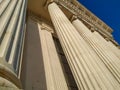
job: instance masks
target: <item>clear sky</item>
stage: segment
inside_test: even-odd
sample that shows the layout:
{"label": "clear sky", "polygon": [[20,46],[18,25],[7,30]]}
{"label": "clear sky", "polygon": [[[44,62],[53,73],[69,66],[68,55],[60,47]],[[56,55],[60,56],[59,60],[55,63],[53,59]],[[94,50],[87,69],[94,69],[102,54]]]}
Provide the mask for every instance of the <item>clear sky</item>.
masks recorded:
{"label": "clear sky", "polygon": [[114,38],[120,45],[120,0],[78,0],[79,2],[92,12],[103,21],[108,25],[114,30],[113,33]]}

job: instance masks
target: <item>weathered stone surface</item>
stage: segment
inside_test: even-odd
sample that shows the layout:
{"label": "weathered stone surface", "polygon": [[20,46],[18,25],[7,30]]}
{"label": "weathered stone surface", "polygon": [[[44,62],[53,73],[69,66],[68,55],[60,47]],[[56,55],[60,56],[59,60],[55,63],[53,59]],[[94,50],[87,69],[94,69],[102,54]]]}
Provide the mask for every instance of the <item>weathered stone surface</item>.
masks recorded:
{"label": "weathered stone surface", "polygon": [[92,49],[80,35],[75,28],[67,18],[65,15],[55,3],[53,3],[48,6],[48,9],[53,23],[57,34],[59,38],[61,44],[64,52],[67,58],[67,60],[71,69],[72,72],[77,84],[79,89],[89,90],[110,89],[114,89],[119,88],[119,84],[111,74],[109,70],[108,70],[104,64],[97,55]]}

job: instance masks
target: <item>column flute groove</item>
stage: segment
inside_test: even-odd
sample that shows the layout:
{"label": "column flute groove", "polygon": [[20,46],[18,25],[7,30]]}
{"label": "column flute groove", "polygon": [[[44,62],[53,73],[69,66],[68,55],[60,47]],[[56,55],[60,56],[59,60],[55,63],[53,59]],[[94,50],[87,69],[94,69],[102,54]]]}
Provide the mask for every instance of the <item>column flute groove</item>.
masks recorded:
{"label": "column flute groove", "polygon": [[7,26],[8,25],[13,13],[18,1],[16,0],[12,0],[7,8],[0,18],[0,28],[1,26],[0,31],[0,44],[2,41],[2,37],[4,37],[4,33],[7,31],[5,30]]}
{"label": "column flute groove", "polygon": [[45,71],[47,86],[47,89],[50,90],[68,90],[68,87],[63,73],[61,63],[60,65],[60,61],[58,57],[57,52],[55,48],[55,47],[51,33],[45,29],[42,29],[38,23],[40,36],[42,47],[43,59],[44,63]]}
{"label": "column flute groove", "polygon": [[98,38],[100,39],[98,40],[102,40],[100,41],[107,45],[107,48],[108,46],[110,50],[120,59],[120,52],[118,48],[110,41],[105,40],[99,33],[95,31],[95,32],[92,33]]}
{"label": "column flute groove", "polygon": [[[96,89],[98,90],[102,88],[102,89],[106,89],[110,88],[112,89],[116,87],[114,85],[110,80],[105,74],[103,75],[101,70],[98,67],[96,71],[96,68],[95,69],[94,64],[96,64],[97,65],[94,61],[94,59],[97,58],[95,61],[97,62],[98,58],[99,59],[96,54],[92,54],[90,53],[94,53],[83,39],[76,30],[70,22],[59,8],[55,3],[51,3],[53,4],[49,4],[48,9],[49,12],[53,23],[63,49],[67,58],[67,60],[69,64],[75,79],[79,89],[86,90],[92,90]],[[109,75],[112,79],[115,84],[119,84],[113,79],[115,78],[111,75]],[[103,69],[106,66],[103,64],[102,64],[104,67],[100,67]],[[107,73],[111,73],[106,69]],[[99,72],[97,72],[98,69]],[[105,84],[105,85],[103,84],[104,82]],[[94,56],[91,56],[92,55]]]}
{"label": "column flute groove", "polygon": [[120,59],[120,50],[110,41],[108,41],[108,44],[110,45],[108,45],[115,55]]}
{"label": "column flute groove", "polygon": [[120,69],[119,65],[120,63],[119,58],[118,58],[110,51],[108,47],[106,47],[106,45],[102,43],[101,42],[101,41],[97,39],[98,38],[94,36],[86,26],[82,24],[82,21],[81,23],[78,19],[73,21],[73,25],[75,26],[77,30],[80,34],[86,41],[86,42],[90,43],[89,44],[98,55],[100,58],[104,63],[109,70],[114,76],[119,83],[120,83],[120,74],[119,69]]}
{"label": "column flute groove", "polygon": [[[19,21],[16,29],[15,38],[13,42],[13,44],[12,48],[8,62],[10,64],[14,65],[15,59],[14,60],[15,56],[16,50],[18,42],[18,41],[20,34],[18,33],[23,33],[19,31],[21,31],[22,28],[23,30],[23,26],[22,26],[24,19],[23,15],[25,14],[23,14],[25,10],[25,3],[26,5],[25,0],[22,5],[21,12],[20,11]],[[14,66],[13,65],[13,67],[14,67]]]}
{"label": "column flute groove", "polygon": [[16,26],[17,21],[19,16],[17,15],[19,15],[19,11],[22,5],[22,1],[19,1],[15,11],[8,26],[6,31],[5,35],[1,44],[0,51],[1,49],[0,53],[0,57],[4,59],[3,60],[7,59],[5,58],[7,53],[8,48],[10,43],[10,41],[12,38],[13,33],[15,32]]}
{"label": "column flute groove", "polygon": [[12,0],[3,0],[0,4],[0,18],[1,16],[6,9],[9,4],[11,1]]}
{"label": "column flute groove", "polygon": [[[6,84],[0,87],[6,88],[5,87],[9,90],[11,86],[11,89],[16,88],[12,86],[9,85],[12,84],[18,88],[22,88],[21,84],[20,79],[18,76],[18,75],[20,71],[19,66],[20,68],[21,53],[22,53],[21,51],[23,47],[23,43],[24,41],[22,35],[23,37],[24,29],[26,10],[26,0],[3,0],[0,4],[0,6],[3,8],[0,8],[0,40],[0,75],[1,79],[0,82]],[[24,10],[24,14],[23,12]],[[17,67],[14,67],[15,66]]]}
{"label": "column flute groove", "polygon": [[[73,45],[72,47],[74,47]],[[94,56],[93,54],[92,56]],[[68,32],[67,31],[67,33],[68,33]],[[63,32],[63,34],[64,34],[64,33]],[[78,42],[79,42],[79,41],[78,40]],[[85,45],[85,44],[84,43],[84,45]],[[87,47],[87,46],[86,45],[86,47]],[[83,48],[84,48],[84,47],[83,46]],[[97,60],[98,60],[98,59],[97,58]],[[89,64],[90,64],[90,63],[89,62]],[[96,66],[96,68],[97,68],[97,67]],[[104,70],[103,69],[103,71],[104,71]],[[112,80],[112,82],[113,82],[113,81]],[[100,83],[100,82],[99,81],[99,83]],[[102,84],[103,84],[103,83],[102,82]]]}

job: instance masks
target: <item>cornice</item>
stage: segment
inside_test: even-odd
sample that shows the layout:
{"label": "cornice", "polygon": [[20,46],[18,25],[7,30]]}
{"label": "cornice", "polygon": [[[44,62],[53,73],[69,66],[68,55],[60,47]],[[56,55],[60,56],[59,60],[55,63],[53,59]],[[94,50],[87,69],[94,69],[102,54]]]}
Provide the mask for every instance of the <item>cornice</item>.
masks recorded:
{"label": "cornice", "polygon": [[40,23],[44,21],[45,23],[52,27],[53,27],[52,22],[49,21],[45,18],[34,13],[30,10],[28,10],[27,13],[27,17],[29,17],[36,21],[38,21]]}
{"label": "cornice", "polygon": [[120,46],[114,39],[110,39],[110,41],[114,44],[119,47]]}
{"label": "cornice", "polygon": [[67,1],[69,0],[54,0],[57,4],[65,8],[69,11],[74,15],[75,15],[80,19],[86,21],[96,28],[100,30],[111,38],[112,38],[111,32],[113,31],[111,28],[98,18],[88,10],[82,5],[75,0]]}
{"label": "cornice", "polygon": [[[100,33],[104,38],[108,38],[113,39],[112,35],[108,32],[105,30],[98,28],[90,22],[89,21],[84,19],[85,18],[79,17],[81,18],[77,17],[79,16],[73,15],[71,19],[71,21],[73,21],[77,19],[81,20],[89,29],[93,32],[96,31]],[[88,25],[86,25],[86,24],[87,24]]]}
{"label": "cornice", "polygon": [[52,33],[54,33],[54,31],[52,27],[54,27],[48,22],[47,21],[47,20],[42,17],[41,18],[35,15],[32,11],[28,11],[29,15],[28,13],[28,18],[32,19],[34,22],[35,23],[39,23],[41,27],[40,26],[41,30],[46,30]]}

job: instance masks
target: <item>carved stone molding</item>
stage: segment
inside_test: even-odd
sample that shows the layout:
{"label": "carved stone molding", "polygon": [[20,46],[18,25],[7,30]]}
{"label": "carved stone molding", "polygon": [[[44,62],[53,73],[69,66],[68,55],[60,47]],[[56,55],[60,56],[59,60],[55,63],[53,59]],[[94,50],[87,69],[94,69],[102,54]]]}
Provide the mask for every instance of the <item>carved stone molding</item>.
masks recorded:
{"label": "carved stone molding", "polygon": [[[76,1],[61,0],[54,0],[57,4],[65,8],[69,11],[74,15],[78,17],[78,18],[84,20],[82,21],[86,21],[91,24],[96,28],[101,30],[103,33],[101,33],[101,34],[105,33],[108,37],[113,38],[111,34],[112,30],[112,29],[99,19],[89,11],[83,6],[80,4],[76,6],[73,2],[78,2]],[[100,25],[97,23],[99,22],[103,23]],[[86,14],[89,13],[89,16]],[[105,27],[107,28],[104,28]]]}
{"label": "carved stone molding", "polygon": [[110,39],[111,42],[117,46],[119,46],[119,45],[114,39]]}
{"label": "carved stone molding", "polygon": [[77,19],[78,17],[75,15],[73,15],[70,21],[72,22],[73,21]]}
{"label": "carved stone molding", "polygon": [[28,18],[32,19],[34,23],[37,23],[41,25],[41,30],[46,30],[52,33],[54,33],[54,31],[50,25],[46,24],[44,20],[41,20],[36,17],[37,16],[30,15]]}
{"label": "carved stone molding", "polygon": [[42,22],[41,26],[41,30],[46,30],[52,33],[54,33],[53,29],[49,26],[46,24]]}
{"label": "carved stone molding", "polygon": [[116,46],[118,47],[119,50],[120,48],[120,46]]}
{"label": "carved stone molding", "polygon": [[46,0],[45,5],[44,3],[44,8],[47,9],[48,5],[53,2],[55,1],[53,0]]}

